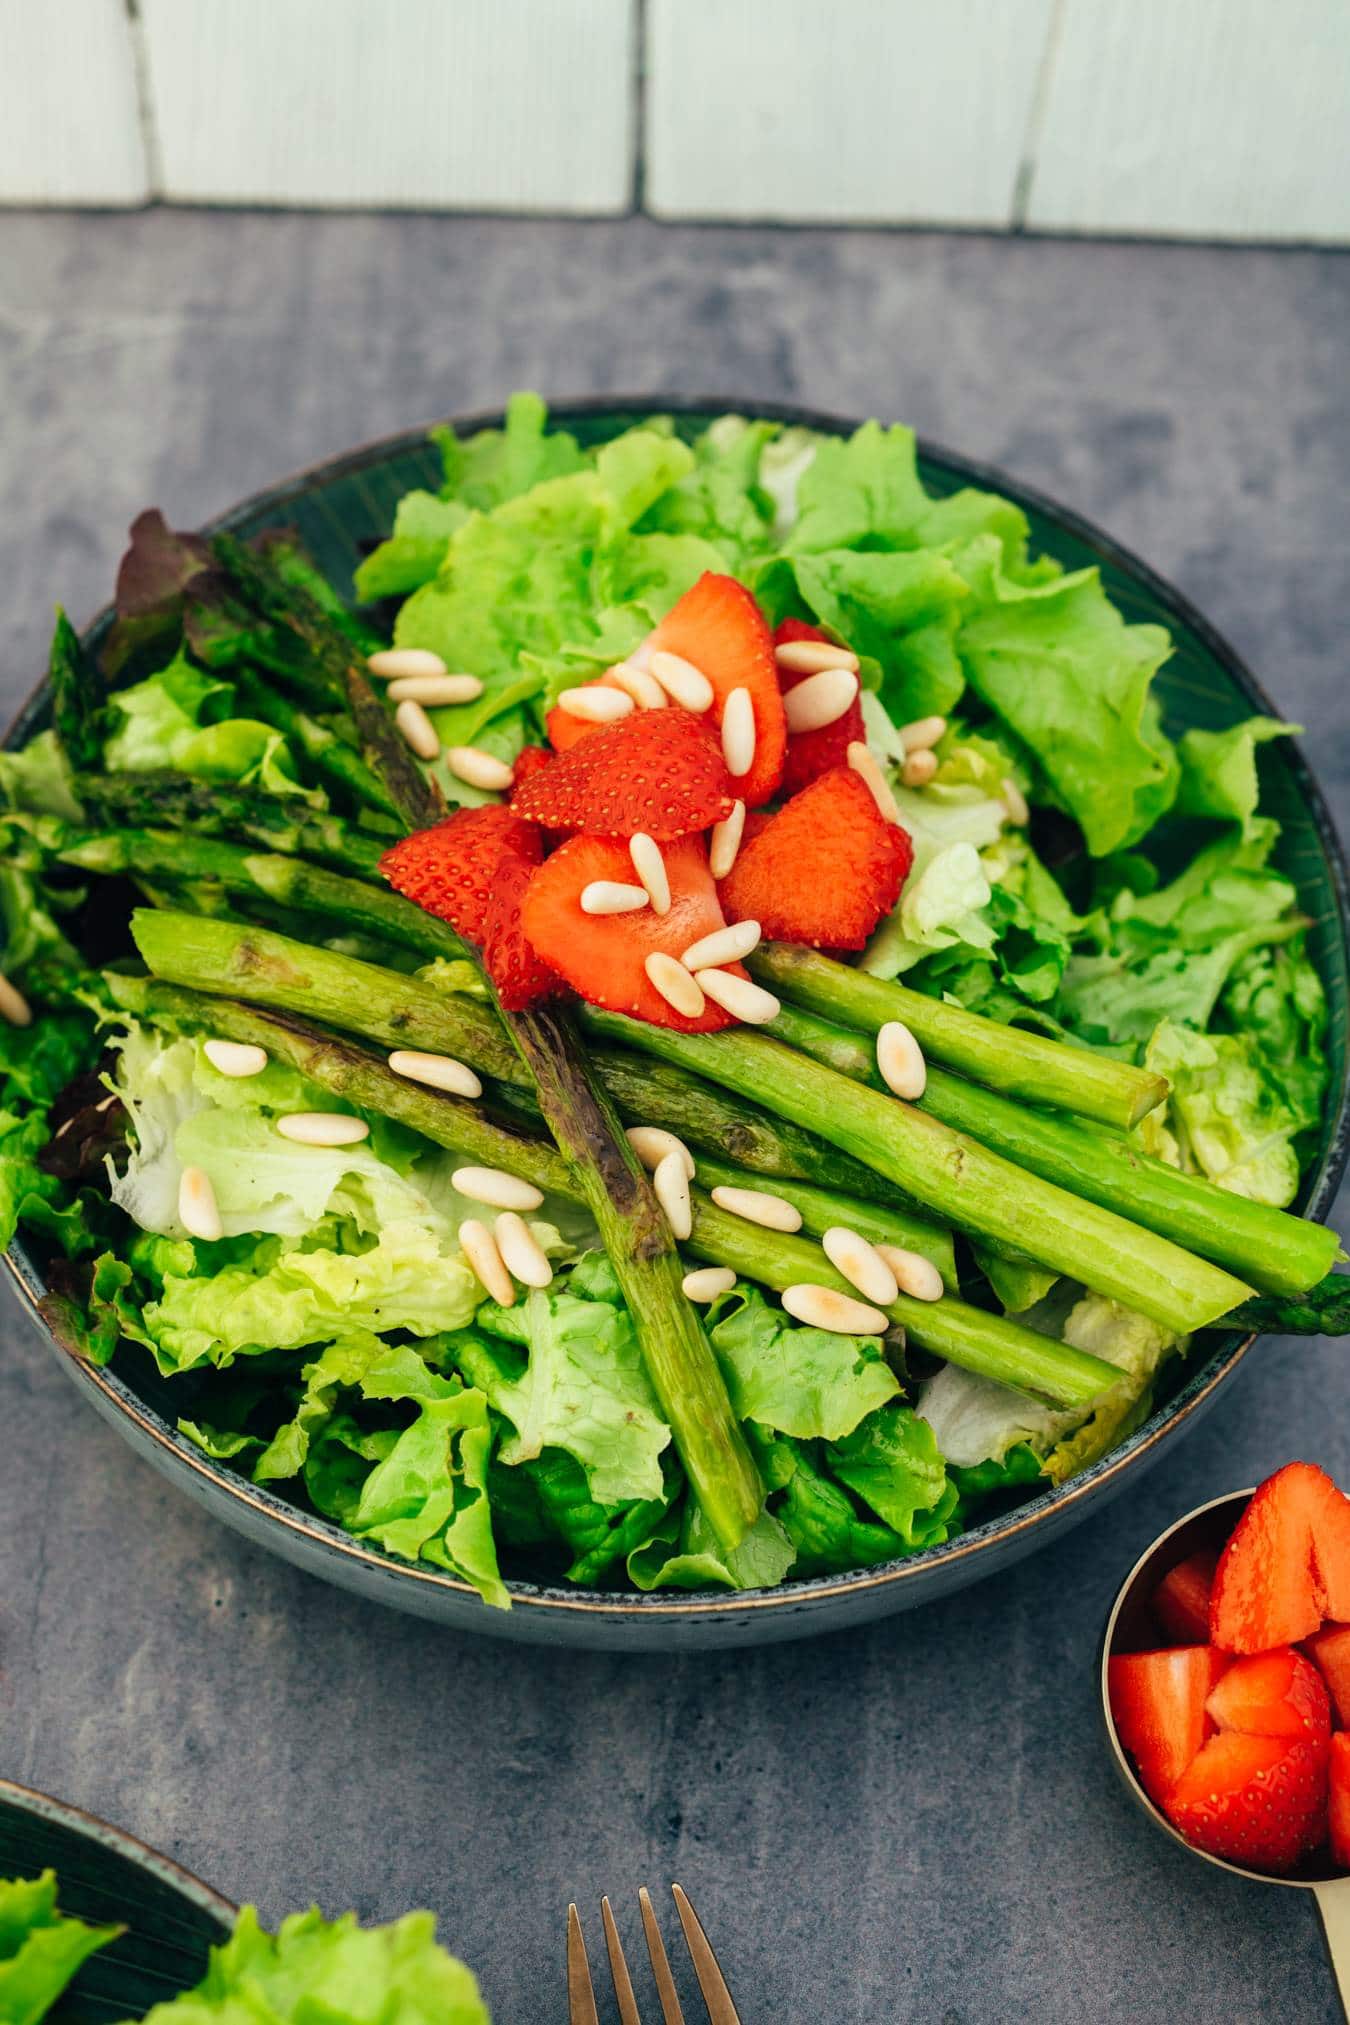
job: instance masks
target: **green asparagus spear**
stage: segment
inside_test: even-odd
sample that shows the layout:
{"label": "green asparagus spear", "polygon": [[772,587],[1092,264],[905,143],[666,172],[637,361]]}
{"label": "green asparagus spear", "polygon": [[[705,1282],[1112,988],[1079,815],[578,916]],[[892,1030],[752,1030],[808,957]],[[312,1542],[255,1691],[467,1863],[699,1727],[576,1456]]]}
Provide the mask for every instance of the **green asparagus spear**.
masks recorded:
{"label": "green asparagus spear", "polygon": [[[792,1205],[802,1216],[802,1227],[815,1238],[832,1228],[846,1227],[875,1244],[887,1244],[913,1251],[935,1264],[949,1292],[956,1291],[958,1283],[951,1232],[904,1210],[879,1207],[831,1189],[774,1177],[766,1190]],[[729,1160],[700,1152],[697,1161],[697,1181],[708,1192],[717,1187],[758,1187],[762,1182]]]}
{"label": "green asparagus spear", "polygon": [[141,772],[76,774],[74,786],[77,799],[93,821],[113,827],[169,827],[206,835],[231,835],[279,851],[328,864],[371,881],[379,881],[379,860],[399,830],[378,834],[332,814],[313,810],[300,798],[164,769]]}
{"label": "green asparagus spear", "polygon": [[72,770],[97,764],[102,748],[100,713],[104,698],[103,682],[91,657],[86,654],[64,610],[58,606],[49,659],[49,672],[55,729]]}

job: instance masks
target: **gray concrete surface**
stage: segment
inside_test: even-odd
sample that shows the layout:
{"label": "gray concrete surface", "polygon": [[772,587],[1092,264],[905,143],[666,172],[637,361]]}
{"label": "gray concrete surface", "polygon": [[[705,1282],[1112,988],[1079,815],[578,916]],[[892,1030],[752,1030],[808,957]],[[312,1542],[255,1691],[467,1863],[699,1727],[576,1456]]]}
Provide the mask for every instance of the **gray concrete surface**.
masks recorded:
{"label": "gray concrete surface", "polygon": [[[349,1599],[244,1546],[165,1486],[83,1408],[8,1296],[0,1320],[0,1769],[119,1821],[271,1918],[310,1899],[380,1917],[426,1902],[480,1974],[502,2025],[561,2019],[564,1905],[613,1895],[633,1936],[637,1884],[685,1883],[718,1944],[748,2025],[1206,2020],[1339,2017],[1307,1899],[1225,1880],[1162,1843],[1116,1792],[1097,1738],[1092,1667],[1101,1617],[1125,1565],[1176,1512],[1302,1454],[1350,1477],[1350,1371],[1340,1345],[1266,1342],[1188,1445],[1064,1544],[942,1606],[853,1635],[720,1659],[566,1658],[440,1633]],[[617,389],[776,397],[909,420],[954,446],[997,461],[1094,515],[1197,598],[1309,732],[1313,756],[1344,807],[1350,774],[1346,680],[1349,256],[940,237],[419,219],[175,214],[123,217],[0,216],[0,542],[7,619],[0,673],[7,708],[35,678],[54,600],[85,618],[107,593],[127,520],[152,500],[187,525],[290,468],[380,432],[529,385],[557,394]]]}

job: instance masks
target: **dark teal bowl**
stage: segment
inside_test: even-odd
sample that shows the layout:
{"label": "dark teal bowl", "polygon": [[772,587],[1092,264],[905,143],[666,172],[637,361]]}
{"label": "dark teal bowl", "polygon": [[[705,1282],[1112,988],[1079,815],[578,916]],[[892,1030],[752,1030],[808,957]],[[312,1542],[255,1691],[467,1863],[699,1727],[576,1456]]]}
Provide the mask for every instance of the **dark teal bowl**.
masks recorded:
{"label": "dark teal bowl", "polygon": [[[303,1568],[375,1600],[445,1623],[518,1641],[617,1650],[722,1648],[833,1631],[937,1598],[996,1571],[1051,1540],[1125,1486],[1193,1426],[1236,1370],[1254,1340],[1231,1331],[1211,1333],[1202,1352],[1170,1373],[1170,1388],[1145,1425],[1095,1467],[947,1544],[857,1573],[786,1582],[774,1591],[680,1595],[575,1590],[512,1579],[510,1612],[487,1609],[470,1588],[448,1575],[395,1560],[207,1458],[177,1433],[172,1391],[139,1362],[97,1371],[61,1348],[35,1312],[45,1287],[37,1263],[21,1241],[7,1255],[18,1289],[54,1354],[86,1397],[140,1453],[226,1523]],[[1070,567],[1098,565],[1110,594],[1129,620],[1167,626],[1176,646],[1157,683],[1169,731],[1225,727],[1253,713],[1278,714],[1238,655],[1177,591],[1091,524],[996,471],[924,443],[919,461],[925,483],[940,496],[972,484],[1007,495],[1027,512],[1034,545]],[[1331,1207],[1350,1147],[1346,1051],[1350,909],[1345,861],[1325,801],[1294,742],[1282,739],[1263,753],[1264,804],[1284,826],[1279,859],[1312,921],[1311,952],[1326,985],[1331,1011],[1332,1101],[1298,1207],[1320,1218]],[[293,524],[332,580],[347,592],[365,544],[387,533],[398,498],[411,487],[440,484],[440,456],[422,428],[345,454],[261,492],[212,523],[247,535],[281,522]],[[849,433],[856,424],[803,410],[760,404],[615,398],[559,405],[553,419],[588,443],[603,440],[655,413],[673,414],[679,434],[691,438],[727,409],[831,433]],[[48,720],[46,689],[39,688],[10,731],[8,743],[22,742]],[[502,423],[494,414],[453,418],[461,433]],[[86,634],[96,646],[111,618],[105,610]]]}

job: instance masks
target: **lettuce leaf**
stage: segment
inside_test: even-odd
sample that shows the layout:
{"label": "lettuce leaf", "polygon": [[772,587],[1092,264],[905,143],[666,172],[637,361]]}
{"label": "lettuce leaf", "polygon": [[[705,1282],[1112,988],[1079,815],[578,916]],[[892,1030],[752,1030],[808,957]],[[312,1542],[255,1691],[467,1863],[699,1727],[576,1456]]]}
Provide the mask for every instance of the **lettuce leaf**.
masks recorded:
{"label": "lettuce leaf", "polygon": [[700,1589],[706,1588],[751,1589],[777,1586],[794,1566],[796,1549],[777,1517],[764,1510],[735,1549],[728,1554],[717,1542],[695,1498],[687,1494],[682,1506],[667,1514],[649,1540],[630,1553],[626,1564],[629,1577],[639,1589],[649,1592],[665,1588]]}
{"label": "lettuce leaf", "polygon": [[1239,823],[1244,838],[1252,834],[1259,798],[1257,751],[1260,745],[1281,737],[1301,734],[1304,727],[1257,715],[1222,732],[1194,728],[1184,734],[1178,745],[1181,775],[1175,807],[1178,813]]}
{"label": "lettuce leaf", "polygon": [[654,1537],[684,1479],[669,1449],[663,1453],[663,1488],[659,1498],[604,1506],[591,1496],[585,1471],[572,1455],[558,1449],[544,1449],[537,1459],[511,1469],[494,1467],[488,1484],[499,1531],[504,1530],[502,1513],[514,1504],[519,1514],[519,1486],[526,1486],[536,1505],[537,1519],[526,1544],[538,1545],[554,1534],[563,1541],[574,1558],[566,1571],[568,1581],[593,1586],[618,1562]]}
{"label": "lettuce leaf", "polygon": [[769,1304],[759,1289],[740,1283],[709,1312],[708,1333],[722,1369],[737,1416],[798,1437],[836,1439],[852,1434],[873,1411],[899,1394],[899,1383],[886,1361],[878,1339],[845,1336],[795,1323],[781,1308]]}
{"label": "lettuce leaf", "polygon": [[104,764],[112,772],[137,772],[167,767],[211,779],[229,780],[315,801],[323,799],[317,790],[308,790],[300,783],[285,736],[272,725],[228,715],[235,695],[233,684],[195,668],[182,647],[165,669],[111,696],[108,706],[116,724],[105,745]]}
{"label": "lettuce leaf", "polygon": [[957,1499],[930,1424],[905,1404],[891,1403],[875,1411],[845,1438],[830,1445],[826,1452],[830,1473],[859,1497],[910,1549],[916,1550],[946,1539]]}
{"label": "lettuce leaf", "polygon": [[0,1880],[0,2017],[9,2025],[38,2025],[89,1956],[115,1939],[124,1929],[115,1925],[97,1927],[61,1913],[57,1905],[57,1877],[50,1868],[36,1878]]}
{"label": "lettuce leaf", "polygon": [[1245,1035],[1203,1034],[1164,1020],[1152,1036],[1144,1057],[1145,1064],[1167,1077],[1171,1087],[1166,1102],[1136,1129],[1145,1149],[1190,1173],[1200,1173],[1233,1193],[1277,1207],[1287,1206],[1296,1196],[1301,1168],[1294,1140],[1307,1121],[1287,1100],[1277,1080],[1264,1073],[1254,1039]]}

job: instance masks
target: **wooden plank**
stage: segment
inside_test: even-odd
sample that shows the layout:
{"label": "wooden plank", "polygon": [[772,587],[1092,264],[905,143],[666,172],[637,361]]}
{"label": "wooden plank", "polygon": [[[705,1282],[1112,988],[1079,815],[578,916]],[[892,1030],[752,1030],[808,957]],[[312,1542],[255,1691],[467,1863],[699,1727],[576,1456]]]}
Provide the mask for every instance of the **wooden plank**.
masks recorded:
{"label": "wooden plank", "polygon": [[1350,6],[1339,0],[1149,0],[1066,0],[1031,182],[1027,224],[1045,229],[1268,239],[1331,240],[1350,238]]}
{"label": "wooden plank", "polygon": [[635,9],[627,0],[399,0],[397,7],[358,0],[140,0],[165,195],[176,200],[314,206],[374,206],[610,213],[627,208],[633,187]]}
{"label": "wooden plank", "polygon": [[0,0],[0,204],[126,205],[144,202],[149,192],[129,25],[123,0]]}
{"label": "wooden plank", "polygon": [[646,199],[659,216],[827,221],[925,222],[1003,227],[1011,222],[1014,191],[1053,0],[733,0],[648,0]]}

